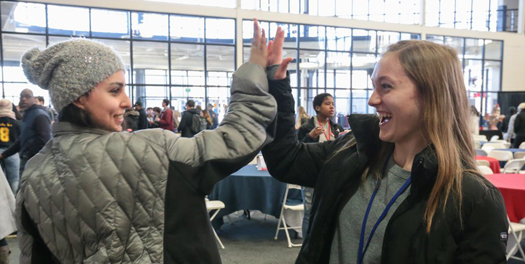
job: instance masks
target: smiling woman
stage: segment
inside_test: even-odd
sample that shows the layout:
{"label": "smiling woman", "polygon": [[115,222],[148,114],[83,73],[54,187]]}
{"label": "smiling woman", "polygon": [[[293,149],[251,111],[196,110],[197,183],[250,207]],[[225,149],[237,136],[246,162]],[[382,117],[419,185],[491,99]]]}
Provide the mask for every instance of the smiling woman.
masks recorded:
{"label": "smiling woman", "polygon": [[216,264],[221,263],[206,209],[205,196],[211,192],[215,183],[246,165],[273,136],[267,137],[266,132],[276,113],[276,102],[268,92],[268,82],[265,72],[267,57],[266,39],[256,22],[249,62],[240,67],[233,76],[228,114],[217,129],[204,131],[191,138],[181,138],[171,131],[159,129],[142,130],[135,133],[122,132],[123,113],[132,106],[125,92],[124,65],[118,55],[109,47],[93,41],[78,39],[58,43],[44,50],[32,49],[22,56],[22,66],[29,81],[49,91],[54,105],[60,112],[59,122],[54,125],[54,136],[38,154],[27,163],[17,202],[21,263],[33,263],[37,260],[42,263],[173,263]]}
{"label": "smiling woman", "polygon": [[503,200],[498,190],[482,176],[476,168],[469,130],[469,110],[461,67],[454,49],[427,41],[401,41],[390,46],[375,67],[372,77],[374,90],[368,104],[377,109],[377,115],[350,115],[349,120],[352,132],[335,140],[321,143],[299,143],[293,125],[294,111],[289,78],[276,78],[270,82],[270,91],[278,101],[277,134],[274,141],[263,149],[266,164],[272,176],[284,182],[315,188],[307,232],[296,264],[383,263],[507,263],[505,254],[508,225]]}

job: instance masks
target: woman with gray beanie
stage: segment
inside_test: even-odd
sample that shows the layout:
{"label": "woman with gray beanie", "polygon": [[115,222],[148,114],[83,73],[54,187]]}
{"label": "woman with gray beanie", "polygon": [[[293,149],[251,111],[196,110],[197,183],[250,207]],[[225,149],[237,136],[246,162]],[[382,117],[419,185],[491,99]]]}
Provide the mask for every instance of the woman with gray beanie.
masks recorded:
{"label": "woman with gray beanie", "polygon": [[29,81],[49,90],[53,104],[60,113],[59,120],[53,127],[54,136],[39,153],[28,162],[22,180],[17,207],[17,216],[22,263],[221,263],[206,209],[205,196],[212,191],[214,184],[247,164],[272,137],[267,135],[266,130],[276,115],[276,102],[268,92],[268,83],[265,71],[267,59],[266,40],[256,22],[250,61],[239,68],[233,76],[229,112],[217,129],[204,131],[191,138],[180,138],[174,132],[158,129],[143,130],[135,133],[121,132],[124,111],[132,106],[125,92],[124,64],[111,48],[89,40],[77,39],[59,43],[44,50],[32,49],[23,55],[22,66]]}

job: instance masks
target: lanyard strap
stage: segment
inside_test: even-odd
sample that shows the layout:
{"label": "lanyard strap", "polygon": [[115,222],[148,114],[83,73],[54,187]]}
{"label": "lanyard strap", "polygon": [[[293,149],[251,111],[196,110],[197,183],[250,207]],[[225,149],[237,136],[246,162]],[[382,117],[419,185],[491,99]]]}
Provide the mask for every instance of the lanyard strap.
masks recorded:
{"label": "lanyard strap", "polygon": [[[327,121],[328,127],[328,137],[327,135],[325,131],[324,131],[323,131],[326,140],[329,141],[331,140],[331,128],[330,121]],[[324,130],[324,128],[323,126],[317,118],[318,123],[323,129]]]}
{"label": "lanyard strap", "polygon": [[[368,216],[372,206],[373,202],[381,184],[381,177],[377,180],[375,188],[369,203],[363,220],[362,227],[359,244],[357,264],[362,264],[364,256],[374,234],[378,226],[383,220],[393,204],[402,193],[407,189],[411,182],[411,177],[409,177],[402,186],[396,193],[389,202],[385,208],[371,231],[367,241],[366,245],[363,250],[364,243],[364,239]],[[385,174],[387,165],[390,158],[388,158],[385,163],[383,170],[383,175]]]}

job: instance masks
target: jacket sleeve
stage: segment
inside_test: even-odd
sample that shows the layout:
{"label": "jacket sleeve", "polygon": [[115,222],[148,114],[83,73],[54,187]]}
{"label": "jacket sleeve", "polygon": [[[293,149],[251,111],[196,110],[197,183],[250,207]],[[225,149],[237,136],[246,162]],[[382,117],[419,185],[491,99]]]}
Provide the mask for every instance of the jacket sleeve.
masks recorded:
{"label": "jacket sleeve", "polygon": [[204,130],[192,138],[185,138],[175,137],[173,133],[167,135],[169,139],[166,146],[169,159],[173,168],[198,190],[206,194],[210,193],[215,183],[241,168],[251,161],[259,152],[263,146],[272,141],[272,129],[269,129],[269,135],[267,135],[267,129],[275,118],[276,110],[276,102],[268,92],[268,83],[264,69],[259,64],[245,63],[234,73],[231,89],[231,98],[228,112],[217,129],[213,130]]}
{"label": "jacket sleeve", "polygon": [[[289,76],[282,80],[269,80],[270,92],[277,101],[278,106],[277,123],[277,128],[274,141],[263,149],[263,155],[269,171],[272,176],[281,181],[297,184],[309,187],[314,187],[318,176],[324,163],[331,153],[334,146],[334,141],[328,141],[321,143],[305,143],[299,142],[294,126],[295,119],[294,106],[294,101],[290,85],[290,81]],[[274,65],[269,71],[269,76],[273,76],[275,69]]]}
{"label": "jacket sleeve", "polygon": [[454,263],[499,264],[506,263],[506,246],[508,226],[507,216],[503,199],[500,193],[495,187],[492,186],[483,193],[484,197],[477,199],[472,199],[471,204],[463,204],[464,218],[464,229],[458,243],[457,257]]}
{"label": "jacket sleeve", "polygon": [[309,133],[310,133],[311,130],[308,129],[308,123],[306,123],[299,128],[298,135],[298,139],[303,142],[308,143],[320,142],[319,141],[319,137],[314,138],[310,137]]}

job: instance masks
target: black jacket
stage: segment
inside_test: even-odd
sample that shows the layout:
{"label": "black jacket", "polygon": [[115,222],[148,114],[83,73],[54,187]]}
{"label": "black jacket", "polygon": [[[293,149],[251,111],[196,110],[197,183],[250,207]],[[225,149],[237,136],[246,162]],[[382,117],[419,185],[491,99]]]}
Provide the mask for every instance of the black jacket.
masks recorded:
{"label": "black jacket", "polygon": [[[384,236],[381,264],[467,263],[484,264],[506,263],[506,236],[508,228],[505,207],[501,194],[493,185],[479,175],[464,174],[462,185],[462,229],[458,218],[456,196],[452,194],[445,210],[438,208],[435,215],[430,233],[426,233],[426,225],[423,218],[429,194],[436,179],[437,171],[437,160],[433,149],[429,147],[415,157],[411,174],[412,182],[409,195],[396,210],[389,221]],[[382,143],[379,138],[379,119],[374,115],[353,115],[348,118],[353,131],[334,141],[306,144],[298,141],[294,130],[294,103],[289,84],[289,78],[281,81],[270,81],[270,92],[277,99],[278,105],[277,129],[275,141],[263,149],[263,154],[270,173],[274,177],[282,181],[311,187],[315,187],[308,236],[304,238],[303,246],[295,263],[329,263],[331,246],[340,212],[360,187],[362,175],[370,160],[376,156]],[[354,136],[357,144],[349,148],[341,149]]]}
{"label": "black jacket", "polygon": [[[301,126],[298,131],[298,139],[303,142],[319,142],[319,137],[313,138],[309,136],[309,132],[313,129],[315,128],[314,119],[316,118],[312,117],[311,117],[308,122],[302,125]],[[338,138],[339,133],[343,131],[343,130],[342,126],[329,120],[331,128],[331,132],[333,133],[335,139]]]}
{"label": "black jacket", "polygon": [[44,107],[36,104],[34,104],[26,110],[21,123],[20,136],[17,141],[2,153],[2,157],[6,158],[18,152],[20,152],[21,157],[27,160],[37,154],[51,138],[51,121],[47,112]]}
{"label": "black jacket", "polygon": [[180,123],[178,127],[178,129],[181,133],[182,138],[183,137],[193,137],[196,133],[192,132],[191,128],[193,121],[193,115],[200,115],[200,111],[194,108],[193,108],[183,112]]}

